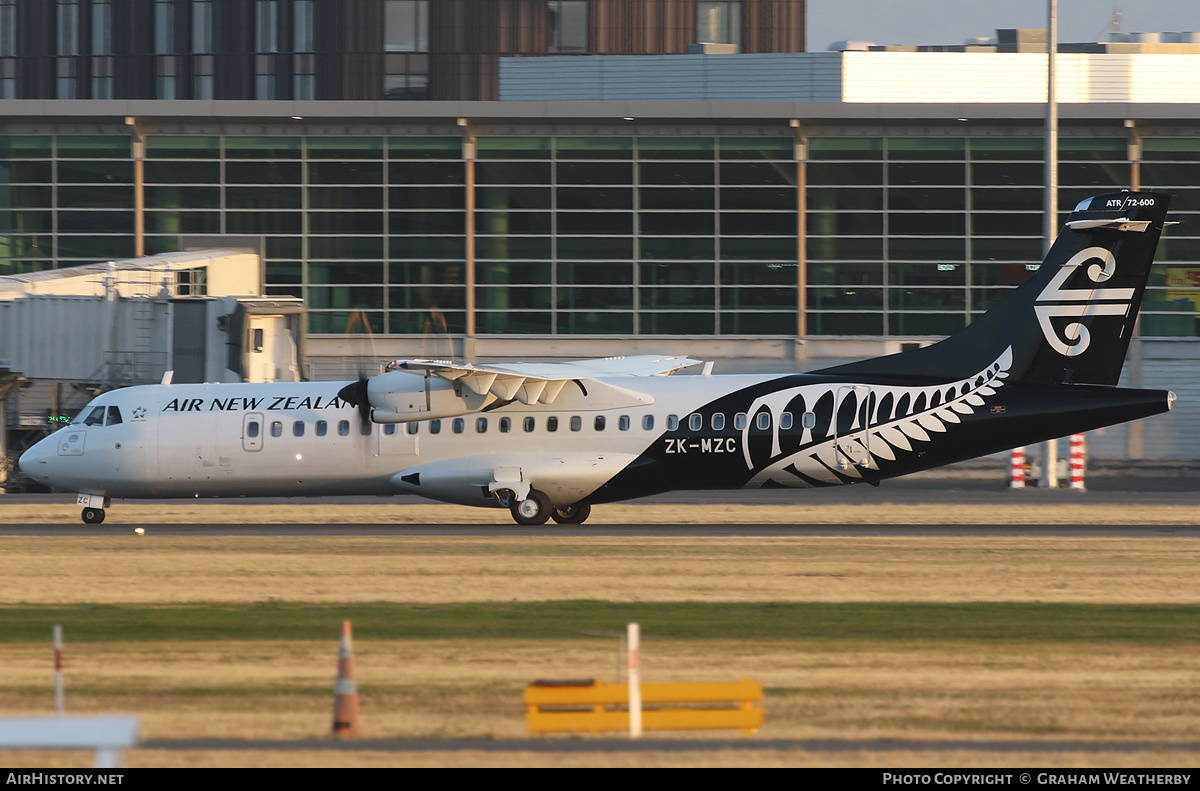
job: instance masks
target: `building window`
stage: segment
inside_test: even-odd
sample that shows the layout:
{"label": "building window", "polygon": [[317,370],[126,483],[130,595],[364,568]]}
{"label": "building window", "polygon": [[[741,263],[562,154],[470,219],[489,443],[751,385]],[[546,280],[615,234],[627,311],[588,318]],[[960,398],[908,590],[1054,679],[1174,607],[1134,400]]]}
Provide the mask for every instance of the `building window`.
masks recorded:
{"label": "building window", "polygon": [[256,47],[255,51],[259,53],[273,53],[278,51],[278,9],[276,0],[256,0],[256,26],[255,35]]}
{"label": "building window", "polygon": [[726,2],[698,2],[696,33],[698,43],[720,43],[741,46],[741,2],[728,1]]}
{"label": "building window", "polygon": [[211,0],[193,0],[192,9],[192,52],[196,54],[207,54],[213,52],[213,6]]}
{"label": "building window", "polygon": [[172,0],[157,0],[154,4],[154,52],[159,55],[170,54],[175,51],[174,42],[174,6]]}
{"label": "building window", "polygon": [[384,98],[390,100],[420,100],[428,98],[429,83],[428,64],[428,54],[414,54],[408,55],[396,53],[385,54]]}
{"label": "building window", "polygon": [[0,99],[16,99],[16,58],[0,58]]}
{"label": "building window", "polygon": [[428,0],[388,0],[385,7],[385,21],[384,98],[391,100],[419,100],[428,98],[429,78],[428,54],[429,44],[428,40],[429,20]]}
{"label": "building window", "polygon": [[547,4],[547,51],[553,53],[575,54],[588,52],[589,12],[589,3],[584,0],[550,0]]}
{"label": "building window", "polygon": [[293,14],[294,18],[293,25],[293,51],[299,53],[313,52],[315,48],[315,36],[313,0],[295,0]]}
{"label": "building window", "polygon": [[429,0],[387,0],[385,10],[385,52],[428,52],[429,10]]}
{"label": "building window", "polygon": [[16,9],[15,0],[0,0],[0,57],[16,57]]}
{"label": "building window", "polygon": [[175,58],[171,56],[160,56],[155,58],[156,64],[156,98],[163,99],[176,99],[176,67]]}
{"label": "building window", "polygon": [[198,55],[193,57],[193,99],[210,100],[214,98],[214,55]]}
{"label": "building window", "polygon": [[57,54],[61,56],[79,55],[78,43],[79,39],[79,7],[76,0],[59,0],[57,7]]}
{"label": "building window", "polygon": [[91,59],[91,99],[114,99],[113,86],[113,59],[110,55],[103,57],[95,57]]}
{"label": "building window", "polygon": [[256,71],[255,78],[255,99],[275,99],[275,56],[259,54],[255,56]]}
{"label": "building window", "polygon": [[312,100],[316,98],[315,61],[315,54],[310,53],[293,55],[293,99],[300,100]]}
{"label": "building window", "polygon": [[93,0],[91,7],[91,55],[112,55],[112,4],[104,0]]}
{"label": "building window", "polygon": [[76,58],[56,58],[56,99],[71,99],[78,98],[76,92]]}

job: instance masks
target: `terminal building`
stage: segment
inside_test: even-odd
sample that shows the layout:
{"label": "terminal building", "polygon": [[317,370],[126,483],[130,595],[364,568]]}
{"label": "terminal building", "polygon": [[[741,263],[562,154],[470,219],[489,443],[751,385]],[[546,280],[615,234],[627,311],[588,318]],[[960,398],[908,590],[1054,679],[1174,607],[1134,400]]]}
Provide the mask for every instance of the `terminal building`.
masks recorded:
{"label": "terminal building", "polygon": [[[798,57],[835,59],[842,74],[859,56],[1041,58],[997,45],[994,52],[713,54],[732,50],[699,47],[693,55],[644,55],[644,85],[658,85],[659,95],[602,96],[603,76],[577,81],[580,98],[530,96],[527,68],[624,69],[625,57],[500,59],[498,94],[511,100],[216,100],[15,98],[0,101],[0,274],[19,274],[185,250],[188,243],[220,248],[229,237],[252,238],[264,255],[263,295],[302,298],[307,313],[304,378],[352,378],[361,361],[452,354],[468,358],[574,358],[654,351],[717,360],[717,372],[807,369],[927,344],[964,326],[1029,276],[1042,256],[1043,89],[1005,99],[942,93],[937,80],[912,81],[890,102],[841,93],[809,94],[672,95],[653,72],[698,57],[715,80],[768,85]],[[1171,92],[1065,101],[1060,110],[1059,205],[1063,216],[1085,196],[1125,188],[1171,192],[1174,226],[1164,235],[1125,376],[1129,385],[1175,389],[1180,405],[1169,415],[1091,438],[1094,457],[1190,461],[1200,444],[1200,111],[1192,78]],[[1196,68],[1189,51],[1124,53],[1078,52],[1084,58],[1166,57],[1161,76]],[[739,7],[744,32],[753,2],[692,5]],[[1098,62],[1080,68],[1118,74],[1120,66]],[[1142,74],[1140,61],[1128,60],[1128,74]]]}

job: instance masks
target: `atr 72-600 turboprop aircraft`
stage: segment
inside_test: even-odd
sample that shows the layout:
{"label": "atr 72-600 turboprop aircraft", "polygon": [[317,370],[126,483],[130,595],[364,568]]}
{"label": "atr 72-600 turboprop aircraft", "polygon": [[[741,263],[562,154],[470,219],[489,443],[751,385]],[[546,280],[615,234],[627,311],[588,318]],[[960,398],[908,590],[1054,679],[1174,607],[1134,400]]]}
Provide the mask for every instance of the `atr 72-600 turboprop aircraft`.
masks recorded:
{"label": "atr 72-600 turboprop aircraft", "polygon": [[519,524],[582,523],[593,505],[678,489],[722,489],[877,484],[883,479],[1167,411],[1175,400],[1167,391],[1116,388],[1170,200],[1166,194],[1121,192],[1086,199],[1076,207],[1037,273],[972,325],[936,345],[805,374],[666,376],[698,362],[687,358],[642,356],[550,364],[475,365],[433,360],[394,361],[386,372],[355,382],[136,386],[101,394],[70,424],[26,451],[19,464],[31,478],[58,489],[77,492],[85,523],[100,523],[111,499],[210,496],[294,496],[411,493],[459,504],[508,508]]}

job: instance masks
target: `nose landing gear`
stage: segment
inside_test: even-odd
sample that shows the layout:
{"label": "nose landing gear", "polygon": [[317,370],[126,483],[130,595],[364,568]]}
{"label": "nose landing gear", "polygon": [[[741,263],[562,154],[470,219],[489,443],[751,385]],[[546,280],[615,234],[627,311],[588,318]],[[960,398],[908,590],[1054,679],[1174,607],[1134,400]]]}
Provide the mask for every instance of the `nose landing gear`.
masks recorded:
{"label": "nose landing gear", "polygon": [[77,495],[76,504],[82,507],[81,517],[83,522],[89,524],[101,524],[105,518],[105,509],[110,503],[107,495],[82,492]]}

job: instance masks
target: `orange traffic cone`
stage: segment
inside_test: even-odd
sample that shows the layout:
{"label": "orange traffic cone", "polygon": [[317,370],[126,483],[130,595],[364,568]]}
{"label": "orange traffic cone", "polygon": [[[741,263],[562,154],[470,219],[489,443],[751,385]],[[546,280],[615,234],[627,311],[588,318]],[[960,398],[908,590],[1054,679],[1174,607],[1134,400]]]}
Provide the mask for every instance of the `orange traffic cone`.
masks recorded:
{"label": "orange traffic cone", "polygon": [[341,636],[339,646],[338,676],[335,688],[335,699],[333,721],[333,736],[354,738],[360,736],[359,705],[356,683],[354,679],[352,640],[351,633],[351,621],[345,620],[342,624]]}

